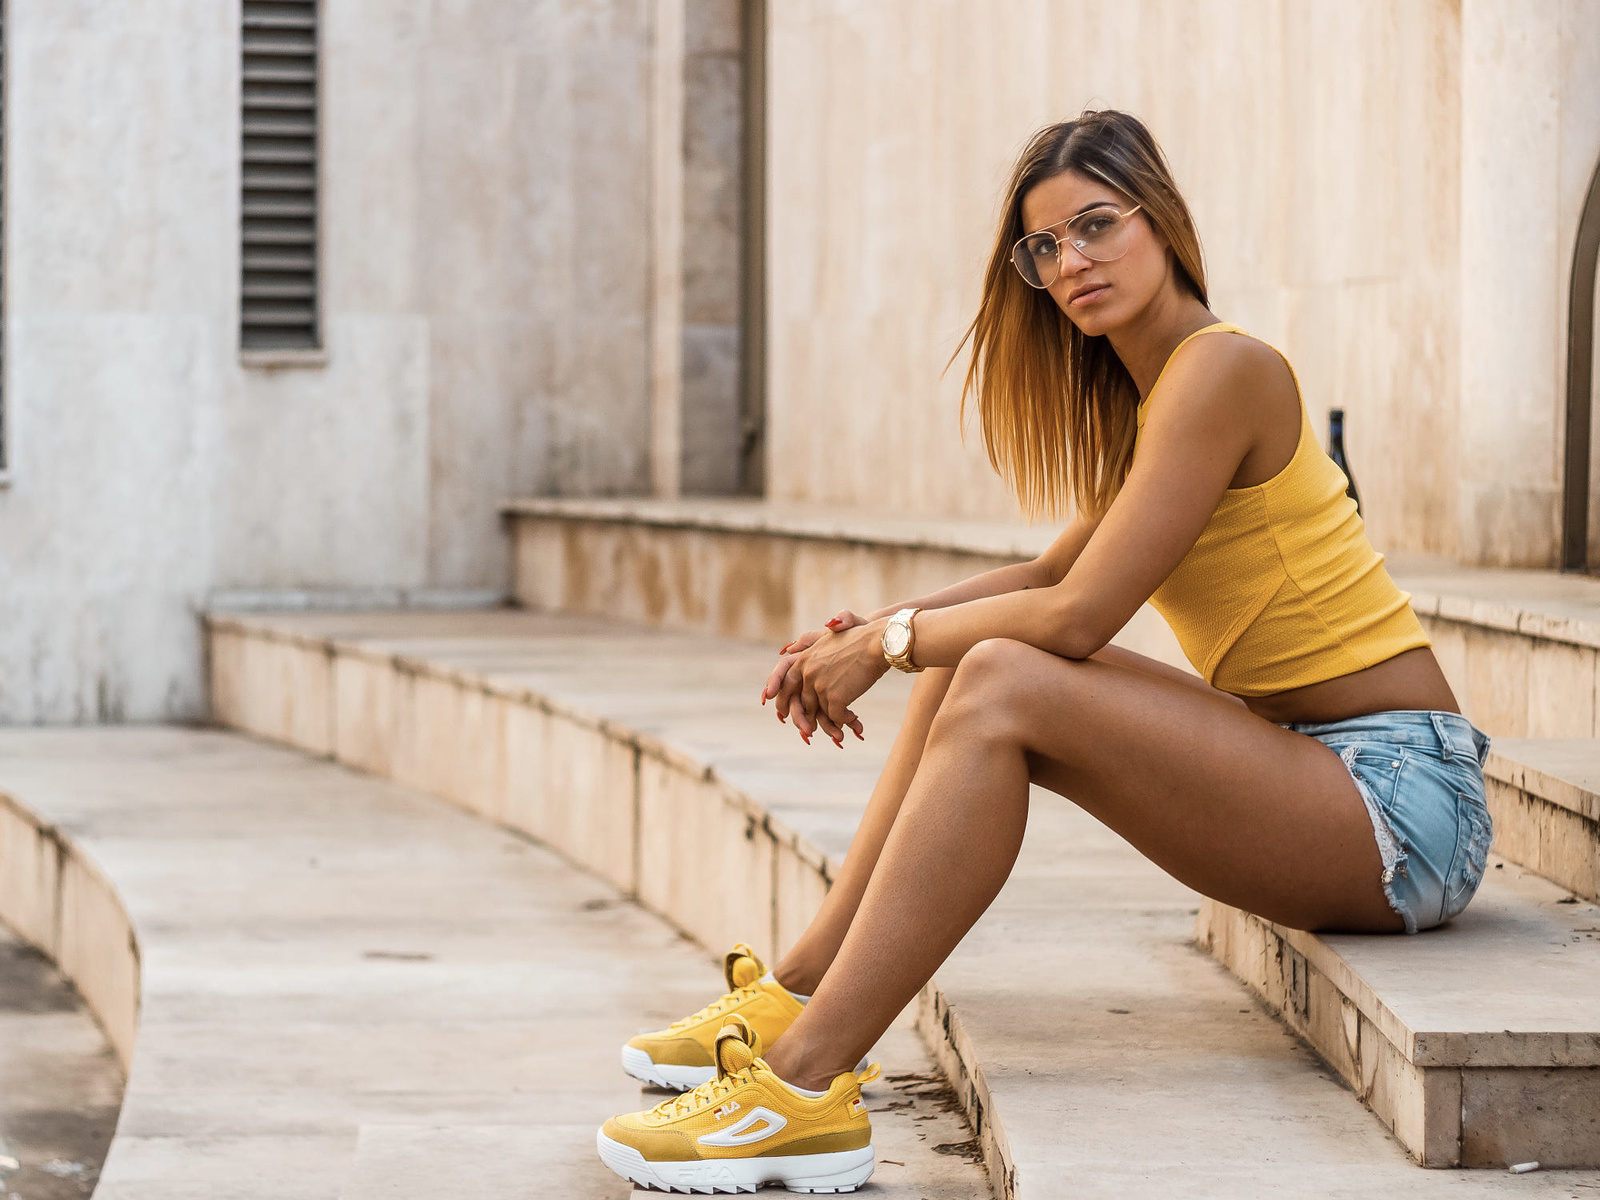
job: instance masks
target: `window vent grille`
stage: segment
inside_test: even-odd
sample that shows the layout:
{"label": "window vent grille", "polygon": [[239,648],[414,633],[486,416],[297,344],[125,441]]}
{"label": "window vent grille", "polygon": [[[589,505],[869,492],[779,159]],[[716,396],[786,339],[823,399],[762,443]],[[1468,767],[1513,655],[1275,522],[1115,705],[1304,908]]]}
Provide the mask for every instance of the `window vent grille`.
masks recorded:
{"label": "window vent grille", "polygon": [[317,0],[242,0],[242,241],[241,348],[245,350],[305,350],[319,347],[317,251],[318,230],[317,141],[318,111]]}

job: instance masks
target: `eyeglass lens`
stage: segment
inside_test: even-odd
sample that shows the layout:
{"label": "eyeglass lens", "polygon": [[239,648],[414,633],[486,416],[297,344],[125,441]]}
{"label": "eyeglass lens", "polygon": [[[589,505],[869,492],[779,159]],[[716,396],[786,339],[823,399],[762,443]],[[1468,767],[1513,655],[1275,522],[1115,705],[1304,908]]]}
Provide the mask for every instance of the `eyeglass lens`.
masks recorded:
{"label": "eyeglass lens", "polygon": [[[1104,208],[1085,213],[1068,230],[1066,241],[1076,250],[1093,261],[1112,261],[1127,251],[1128,221],[1114,209]],[[1045,288],[1055,281],[1060,271],[1060,248],[1056,234],[1041,231],[1021,239],[1013,249],[1013,262],[1027,283],[1036,288]]]}

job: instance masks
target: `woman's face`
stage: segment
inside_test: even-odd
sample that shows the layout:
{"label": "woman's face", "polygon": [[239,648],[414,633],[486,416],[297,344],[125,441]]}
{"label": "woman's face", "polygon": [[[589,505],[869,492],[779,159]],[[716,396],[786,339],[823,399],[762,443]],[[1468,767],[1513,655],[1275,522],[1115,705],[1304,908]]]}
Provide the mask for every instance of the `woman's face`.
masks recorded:
{"label": "woman's face", "polygon": [[[1090,260],[1063,239],[1059,275],[1046,289],[1055,302],[1086,336],[1100,336],[1127,322],[1144,309],[1168,280],[1167,245],[1140,210],[1128,219],[1128,247],[1125,254],[1109,263]],[[1048,228],[1061,239],[1068,233],[1059,223],[1092,208],[1109,204],[1124,213],[1135,204],[1126,195],[1093,177],[1069,171],[1038,183],[1024,195],[1021,208],[1025,233]]]}

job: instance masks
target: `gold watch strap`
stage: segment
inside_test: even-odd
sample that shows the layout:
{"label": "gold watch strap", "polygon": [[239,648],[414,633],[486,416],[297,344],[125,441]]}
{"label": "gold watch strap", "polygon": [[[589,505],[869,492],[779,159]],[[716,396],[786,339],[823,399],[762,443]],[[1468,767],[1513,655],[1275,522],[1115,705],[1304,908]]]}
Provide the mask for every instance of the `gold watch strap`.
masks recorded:
{"label": "gold watch strap", "polygon": [[884,655],[889,664],[900,670],[911,673],[920,672],[923,668],[913,664],[912,659],[915,643],[914,626],[911,619],[922,609],[915,607],[908,607],[900,610],[891,617],[886,628],[900,625],[904,627],[907,635],[905,648],[900,654],[891,654],[885,646]]}

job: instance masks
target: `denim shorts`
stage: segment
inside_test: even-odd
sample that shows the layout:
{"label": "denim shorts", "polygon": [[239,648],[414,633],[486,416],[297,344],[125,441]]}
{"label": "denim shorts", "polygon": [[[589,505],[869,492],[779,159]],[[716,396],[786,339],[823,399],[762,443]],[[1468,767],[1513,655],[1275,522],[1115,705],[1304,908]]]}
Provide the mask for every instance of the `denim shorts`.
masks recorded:
{"label": "denim shorts", "polygon": [[1447,922],[1465,908],[1481,883],[1494,830],[1486,802],[1483,769],[1491,739],[1462,715],[1440,710],[1391,710],[1324,723],[1280,723],[1284,728],[1316,738],[1338,753],[1351,774],[1370,814],[1382,859],[1384,891],[1392,907],[1402,916],[1407,934]]}

